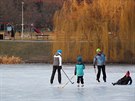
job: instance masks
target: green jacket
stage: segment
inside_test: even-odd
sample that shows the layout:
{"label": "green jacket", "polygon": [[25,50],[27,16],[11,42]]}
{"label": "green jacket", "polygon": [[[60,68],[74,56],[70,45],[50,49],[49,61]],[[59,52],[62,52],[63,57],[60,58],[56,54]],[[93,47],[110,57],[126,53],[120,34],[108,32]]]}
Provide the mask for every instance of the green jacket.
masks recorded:
{"label": "green jacket", "polygon": [[75,66],[75,75],[79,76],[83,76],[84,75],[84,71],[83,70],[85,69],[85,65],[82,63],[77,63]]}

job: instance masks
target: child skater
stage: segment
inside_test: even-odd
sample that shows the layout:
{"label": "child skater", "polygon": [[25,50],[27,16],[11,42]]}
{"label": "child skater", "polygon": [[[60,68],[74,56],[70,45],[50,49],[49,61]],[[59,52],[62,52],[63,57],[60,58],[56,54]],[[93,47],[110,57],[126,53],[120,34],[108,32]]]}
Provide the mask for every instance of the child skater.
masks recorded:
{"label": "child skater", "polygon": [[82,57],[80,56],[78,56],[77,59],[77,64],[75,66],[75,72],[74,73],[77,77],[78,88],[79,87],[80,87],[80,81],[82,85],[81,86],[82,88],[84,85],[84,78],[83,80],[84,71],[83,71],[85,68],[85,66],[82,61]]}
{"label": "child skater", "polygon": [[130,77],[130,73],[131,72],[127,71],[124,77],[123,77],[116,82],[111,84],[115,85],[131,85],[132,83],[132,78]]}

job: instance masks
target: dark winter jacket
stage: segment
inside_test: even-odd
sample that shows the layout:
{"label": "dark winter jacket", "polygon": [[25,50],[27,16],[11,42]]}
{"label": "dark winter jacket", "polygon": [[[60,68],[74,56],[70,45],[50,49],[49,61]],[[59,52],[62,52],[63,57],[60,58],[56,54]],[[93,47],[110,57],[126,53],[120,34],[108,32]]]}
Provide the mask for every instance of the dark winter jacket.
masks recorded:
{"label": "dark winter jacket", "polygon": [[125,85],[130,84],[131,85],[132,84],[132,80],[130,76],[126,77],[125,75],[124,77],[119,80],[118,80],[117,84],[120,85]]}

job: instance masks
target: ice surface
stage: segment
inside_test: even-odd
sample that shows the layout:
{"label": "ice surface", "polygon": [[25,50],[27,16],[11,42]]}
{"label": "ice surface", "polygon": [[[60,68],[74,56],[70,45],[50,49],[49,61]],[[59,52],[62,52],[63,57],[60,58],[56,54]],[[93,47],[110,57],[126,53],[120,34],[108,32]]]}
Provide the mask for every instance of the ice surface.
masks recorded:
{"label": "ice surface", "polygon": [[[62,71],[62,84],[60,85],[58,84],[57,77],[57,73],[56,73],[54,82],[51,86],[50,82],[50,77],[52,70],[52,65],[50,64],[23,64],[18,65],[0,65],[0,101],[135,101],[135,65],[108,65],[106,66],[107,76],[107,81],[105,84],[102,79],[102,73],[100,79],[101,82],[99,83],[96,82],[96,76],[93,69],[92,65],[86,65],[84,80],[85,84],[83,88],[82,87],[78,88],[76,82],[76,77],[75,77],[71,80],[76,83],[73,84],[69,83],[63,88],[61,88],[68,80]],[[113,87],[111,83],[116,81],[120,78],[124,76],[127,70],[131,71],[131,76],[133,81],[132,85],[120,86],[117,85]],[[72,77],[74,72],[74,65],[69,65],[63,65],[63,68],[69,77]]]}

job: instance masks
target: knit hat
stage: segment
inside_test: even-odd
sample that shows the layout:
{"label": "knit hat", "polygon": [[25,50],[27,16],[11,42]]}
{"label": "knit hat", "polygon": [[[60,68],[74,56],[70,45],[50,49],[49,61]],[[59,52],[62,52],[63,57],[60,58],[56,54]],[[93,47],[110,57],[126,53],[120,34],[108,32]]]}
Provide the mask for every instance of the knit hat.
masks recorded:
{"label": "knit hat", "polygon": [[102,49],[98,48],[96,50],[97,53],[101,52],[101,50]]}
{"label": "knit hat", "polygon": [[130,72],[128,70],[126,73],[126,76],[130,76]]}
{"label": "knit hat", "polygon": [[60,50],[57,50],[57,54],[58,53],[62,54],[62,50],[58,49]]}
{"label": "knit hat", "polygon": [[77,62],[82,62],[82,57],[80,56],[77,57]]}

